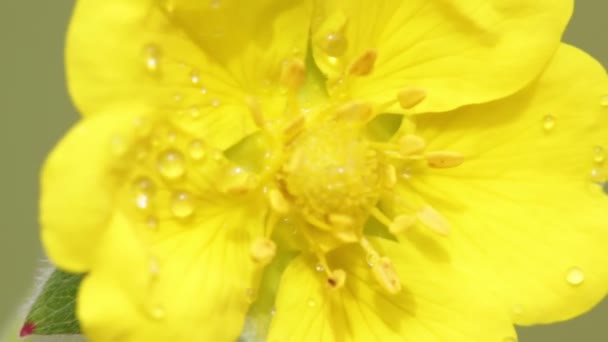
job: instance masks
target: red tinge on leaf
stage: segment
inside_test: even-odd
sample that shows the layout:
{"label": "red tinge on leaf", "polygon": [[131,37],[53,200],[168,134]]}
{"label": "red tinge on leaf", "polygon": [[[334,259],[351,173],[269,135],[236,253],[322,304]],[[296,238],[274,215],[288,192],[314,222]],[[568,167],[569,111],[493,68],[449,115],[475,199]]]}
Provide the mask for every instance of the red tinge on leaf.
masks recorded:
{"label": "red tinge on leaf", "polygon": [[21,329],[20,332],[19,336],[21,337],[25,337],[30,335],[33,334],[34,331],[36,326],[35,325],[35,324],[30,322],[26,322]]}

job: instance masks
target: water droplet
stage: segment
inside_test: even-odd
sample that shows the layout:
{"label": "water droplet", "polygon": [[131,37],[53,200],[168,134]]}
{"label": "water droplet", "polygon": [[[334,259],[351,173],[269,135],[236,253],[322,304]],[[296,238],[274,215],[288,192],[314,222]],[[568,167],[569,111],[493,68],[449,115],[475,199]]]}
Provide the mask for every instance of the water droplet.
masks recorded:
{"label": "water droplet", "polygon": [[594,162],[598,164],[602,164],[605,160],[605,153],[604,149],[600,146],[595,146],[594,149],[594,159],[593,157]]}
{"label": "water droplet", "polygon": [[189,75],[191,83],[194,85],[195,85],[199,84],[200,80],[200,75],[198,71],[199,70],[192,70]]}
{"label": "water droplet", "polygon": [[370,253],[366,255],[366,261],[369,267],[374,267],[374,266],[378,260],[378,256]]}
{"label": "water droplet", "polygon": [[523,312],[523,307],[520,305],[514,305],[513,308],[513,313],[517,315],[521,315]]}
{"label": "water droplet", "polygon": [[111,150],[114,155],[120,157],[118,156],[123,156],[127,151],[127,145],[123,137],[121,136],[116,135],[111,138]]}
{"label": "water droplet", "polygon": [[153,319],[159,320],[163,319],[166,315],[166,313],[163,307],[159,305],[157,305],[153,307],[150,313]]}
{"label": "water droplet", "polygon": [[309,298],[307,302],[307,305],[310,307],[314,307],[316,306],[316,302],[313,298]]}
{"label": "water droplet", "polygon": [[151,276],[154,278],[158,276],[160,271],[160,267],[157,260],[155,258],[151,258],[150,261],[149,267]]}
{"label": "water droplet", "polygon": [[335,33],[330,33],[326,35],[320,45],[322,49],[328,56],[333,57],[339,57],[343,55],[346,50],[347,46],[347,41],[343,34],[337,32],[333,32]]}
{"label": "water droplet", "polygon": [[199,140],[195,140],[190,143],[189,148],[189,152],[192,159],[197,160],[201,160],[205,155],[205,151],[204,144]]}
{"label": "water droplet", "polygon": [[211,106],[215,107],[219,107],[221,103],[219,99],[215,98],[217,99],[213,99],[211,102]]}
{"label": "water droplet", "polygon": [[147,71],[151,73],[156,73],[159,71],[160,65],[161,51],[159,47],[155,44],[146,44],[143,49],[144,65]]}
{"label": "water droplet", "polygon": [[146,177],[139,177],[132,182],[133,189],[136,193],[140,193],[153,194],[155,191],[155,187],[154,182],[150,179]]}
{"label": "water droplet", "polygon": [[316,271],[319,272],[323,272],[325,269],[323,265],[321,264],[317,264],[315,267]]}
{"label": "water droplet", "polygon": [[189,111],[190,115],[191,118],[196,119],[199,117],[201,112],[199,107],[195,105],[193,106],[191,106]]}
{"label": "water droplet", "polygon": [[158,222],[157,218],[153,216],[149,216],[146,220],[145,225],[151,230],[156,230],[158,227]]}
{"label": "water droplet", "polygon": [[590,180],[595,183],[604,183],[606,180],[606,172],[602,169],[594,168],[596,169],[592,169],[590,173]]}
{"label": "water droplet", "polygon": [[200,89],[200,93],[203,95],[207,95],[207,91],[208,92],[207,88],[203,87]]}
{"label": "water droplet", "polygon": [[150,199],[149,195],[144,193],[139,193],[141,194],[136,195],[135,201],[136,207],[142,210],[144,210],[148,209],[150,201]]}
{"label": "water droplet", "polygon": [[185,171],[184,160],[183,155],[179,151],[173,150],[168,150],[163,152],[158,156],[157,165],[159,171],[162,176],[168,179],[173,180],[177,179],[183,175]]}
{"label": "water droplet", "polygon": [[600,101],[600,105],[604,107],[608,107],[608,95],[603,95],[605,96],[602,96]]}
{"label": "water droplet", "polygon": [[173,100],[178,103],[182,101],[183,99],[183,95],[179,93],[177,93],[173,95]]}
{"label": "water droplet", "polygon": [[245,293],[247,302],[250,303],[254,302],[256,299],[256,295],[255,291],[251,288],[247,288]]}
{"label": "water droplet", "polygon": [[568,272],[566,276],[566,279],[569,284],[573,286],[577,286],[583,283],[585,277],[584,273],[581,269],[577,267],[572,267]]}
{"label": "water droplet", "polygon": [[555,118],[551,115],[546,115],[543,119],[543,126],[544,130],[548,132],[554,129],[556,122]]}
{"label": "water droplet", "polygon": [[177,192],[173,197],[171,205],[171,211],[175,217],[180,218],[186,218],[192,215],[195,209],[195,204],[189,193],[185,192]]}

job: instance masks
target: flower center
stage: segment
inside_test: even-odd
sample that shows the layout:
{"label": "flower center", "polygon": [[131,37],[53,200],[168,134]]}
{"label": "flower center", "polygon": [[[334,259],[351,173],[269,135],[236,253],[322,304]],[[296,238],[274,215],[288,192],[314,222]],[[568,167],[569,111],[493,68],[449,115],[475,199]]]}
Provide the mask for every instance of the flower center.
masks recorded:
{"label": "flower center", "polygon": [[340,122],[331,122],[306,132],[297,139],[288,151],[288,157],[280,175],[287,197],[291,199],[294,208],[304,221],[316,229],[338,234],[338,240],[350,237],[354,239],[361,235],[361,230],[371,208],[375,206],[381,194],[383,177],[380,170],[384,167],[378,155],[366,140],[362,138],[359,125]]}

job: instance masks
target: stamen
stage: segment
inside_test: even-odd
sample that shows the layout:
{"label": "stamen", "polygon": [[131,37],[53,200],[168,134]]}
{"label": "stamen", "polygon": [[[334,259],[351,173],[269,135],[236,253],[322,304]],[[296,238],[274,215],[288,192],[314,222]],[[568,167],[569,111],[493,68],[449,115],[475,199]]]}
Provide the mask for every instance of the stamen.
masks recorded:
{"label": "stamen", "polygon": [[455,167],[461,165],[464,161],[464,156],[460,153],[448,151],[433,151],[425,154],[425,157],[429,166],[435,168],[448,168]]}
{"label": "stamen", "polygon": [[343,119],[353,120],[360,121],[364,122],[371,118],[373,114],[373,108],[369,103],[353,101],[340,106],[335,112],[337,117]]}
{"label": "stamen", "polygon": [[331,224],[336,226],[339,229],[346,229],[350,228],[354,225],[355,221],[353,218],[347,215],[333,213],[328,216],[328,220]]}
{"label": "stamen", "polygon": [[395,166],[391,164],[388,164],[384,169],[385,178],[384,179],[385,186],[389,189],[391,189],[395,187],[397,183],[397,174]]}
{"label": "stamen", "polygon": [[400,234],[406,231],[415,224],[417,220],[415,216],[405,215],[398,215],[388,227],[389,231],[395,235]]}
{"label": "stamen", "polygon": [[246,101],[246,103],[248,107],[253,119],[255,123],[258,128],[263,128],[266,126],[266,122],[263,116],[262,110],[259,102],[257,98],[253,97],[248,97]]}
{"label": "stamen", "polygon": [[343,287],[345,283],[346,277],[346,272],[341,269],[332,270],[328,277],[327,281],[329,286],[333,289],[339,289]]}
{"label": "stamen", "polygon": [[268,198],[270,206],[273,210],[279,214],[284,215],[288,213],[290,208],[289,203],[281,191],[277,189],[270,189],[268,193]]}
{"label": "stamen", "polygon": [[392,263],[390,259],[386,257],[381,257],[374,264],[372,268],[372,273],[377,282],[390,294],[398,294],[401,290],[401,284],[397,274]]}
{"label": "stamen", "polygon": [[305,127],[306,122],[306,118],[302,115],[295,118],[285,125],[283,131],[285,139],[285,144],[289,144],[302,132]]}
{"label": "stamen", "polygon": [[362,54],[349,68],[348,73],[355,76],[367,76],[372,72],[377,58],[377,54],[376,50],[370,49]]}
{"label": "stamen", "polygon": [[427,94],[425,90],[417,88],[411,88],[405,89],[400,91],[397,96],[400,106],[404,109],[410,109],[416,106],[422,102],[426,98]]}
{"label": "stamen", "polygon": [[305,77],[305,65],[303,61],[299,59],[293,59],[284,63],[281,70],[280,82],[293,92],[300,88],[304,81]]}
{"label": "stamen", "polygon": [[400,152],[405,156],[408,156],[421,153],[426,148],[426,144],[425,140],[421,137],[413,134],[409,134],[404,136],[399,139]]}
{"label": "stamen", "polygon": [[262,266],[267,265],[274,257],[276,253],[276,244],[271,240],[267,238],[258,238],[252,243],[250,252],[252,260]]}
{"label": "stamen", "polygon": [[424,206],[417,214],[417,218],[425,225],[437,233],[441,235],[448,235],[450,230],[450,225],[448,221],[438,212],[433,208],[429,206]]}

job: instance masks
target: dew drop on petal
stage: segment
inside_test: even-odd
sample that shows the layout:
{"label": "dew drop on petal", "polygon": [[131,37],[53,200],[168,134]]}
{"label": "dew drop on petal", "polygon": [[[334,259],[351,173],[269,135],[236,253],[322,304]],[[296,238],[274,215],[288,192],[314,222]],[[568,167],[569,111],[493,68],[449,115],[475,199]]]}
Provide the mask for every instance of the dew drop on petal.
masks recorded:
{"label": "dew drop on petal", "polygon": [[207,91],[208,92],[207,88],[203,87],[200,89],[200,93],[203,95],[207,95]]}
{"label": "dew drop on petal", "polygon": [[600,164],[602,164],[605,160],[605,153],[604,149],[600,146],[595,146],[594,149],[594,155],[593,159],[595,163]]}
{"label": "dew drop on petal", "polygon": [[316,302],[313,298],[309,298],[307,302],[307,305],[310,307],[314,307],[316,306]]}
{"label": "dew drop on petal", "polygon": [[193,106],[191,106],[189,111],[191,119],[196,119],[201,116],[200,115],[201,112],[199,107],[195,105]]}
{"label": "dew drop on petal", "polygon": [[160,320],[164,318],[165,318],[166,314],[165,310],[161,305],[157,305],[153,307],[150,313],[153,319]]}
{"label": "dew drop on petal", "polygon": [[204,144],[199,140],[195,140],[190,143],[189,147],[189,151],[190,157],[194,160],[201,160],[205,155],[205,151]]}
{"label": "dew drop on petal", "polygon": [[323,272],[325,270],[323,265],[322,264],[318,264],[315,266],[315,270],[318,272]]}
{"label": "dew drop on petal", "polygon": [[158,170],[162,176],[170,180],[174,180],[180,177],[184,174],[185,170],[184,159],[182,154],[178,151],[170,149],[172,150],[167,150],[159,154],[157,162],[157,166]]}
{"label": "dew drop on petal", "polygon": [[543,119],[543,129],[548,132],[553,130],[555,126],[556,122],[555,118],[551,115],[545,115]]}
{"label": "dew drop on petal", "polygon": [[155,44],[150,44],[144,45],[143,51],[144,65],[147,71],[151,73],[157,73],[160,67],[161,51],[159,47]]}
{"label": "dew drop on petal", "polygon": [[200,80],[200,75],[198,71],[199,70],[192,70],[189,75],[190,80],[193,85],[195,85],[199,84]]}
{"label": "dew drop on petal", "polygon": [[591,181],[595,183],[604,183],[606,180],[606,173],[603,169],[595,168],[596,169],[592,169],[589,176]]}
{"label": "dew drop on petal", "polygon": [[195,204],[190,194],[186,192],[177,192],[173,197],[171,204],[171,211],[173,215],[177,218],[186,218],[192,215],[195,209]]}
{"label": "dew drop on petal", "polygon": [[218,99],[213,99],[211,102],[211,106],[215,107],[219,107],[221,104],[220,100]]}
{"label": "dew drop on petal", "polygon": [[572,267],[567,273],[566,278],[567,281],[570,285],[575,286],[581,285],[584,281],[585,277],[584,273],[580,268],[576,267]]}

